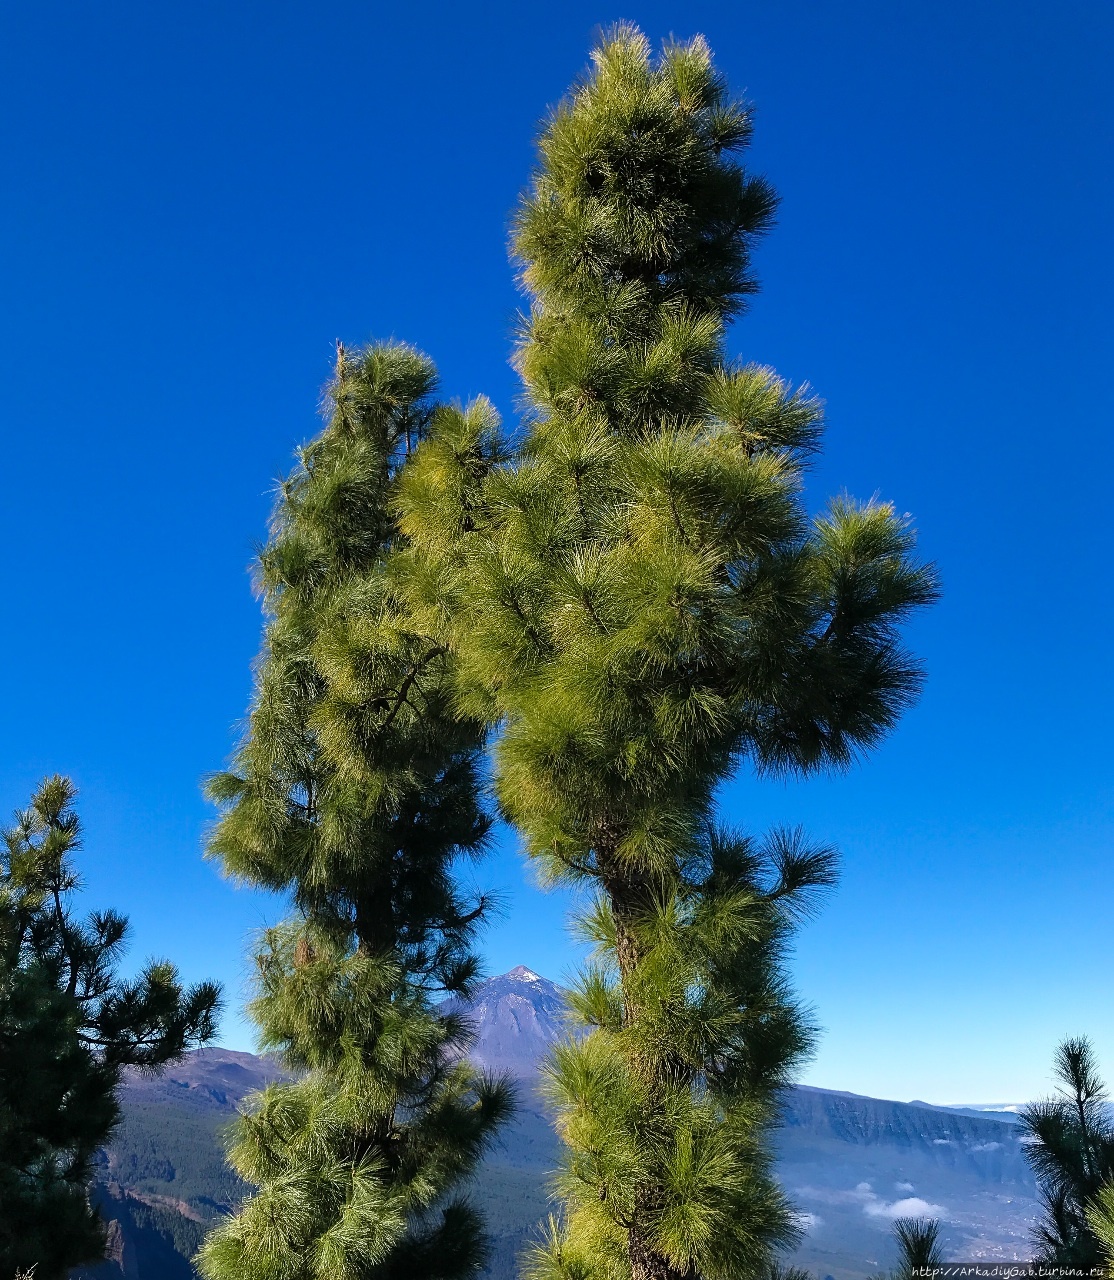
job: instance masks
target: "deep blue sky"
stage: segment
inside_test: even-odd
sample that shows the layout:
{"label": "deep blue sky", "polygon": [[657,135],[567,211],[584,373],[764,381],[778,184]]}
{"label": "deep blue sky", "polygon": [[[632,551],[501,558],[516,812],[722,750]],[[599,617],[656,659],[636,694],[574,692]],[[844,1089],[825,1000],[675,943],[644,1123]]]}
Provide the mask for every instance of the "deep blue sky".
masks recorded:
{"label": "deep blue sky", "polygon": [[[801,940],[795,972],[826,1033],[809,1082],[895,1098],[1020,1100],[1044,1089],[1056,1038],[1088,1031],[1114,1077],[1110,531],[1114,8],[1107,4],[1008,0],[563,4],[60,3],[44,0],[0,8],[0,291],[0,409],[5,463],[0,808],[15,808],[46,771],[70,772],[82,789],[89,905],[115,905],[133,917],[134,957],[169,953],[189,977],[220,976],[230,987],[225,1042],[247,1047],[251,1032],[237,1017],[246,937],[278,908],[225,882],[200,854],[208,812],[198,780],[224,761],[248,697],[261,620],[246,572],[278,475],[310,434],[335,338],[405,337],[437,359],[448,396],[488,393],[510,417],[517,387],[507,359],[517,299],[505,249],[508,214],[529,172],[537,121],[582,67],[596,27],[624,17],[655,38],[705,32],[732,84],[758,106],[754,159],[783,195],[780,221],[757,255],[764,290],[731,336],[734,351],[812,385],[828,401],[830,430],[813,493],[883,494],[916,518],[924,552],[939,562],[946,595],[910,633],[931,674],[923,700],[888,743],[851,775],[792,786],[741,779],[724,794],[728,814],[743,826],[797,820],[844,851],[844,882]],[[486,939],[491,972],[522,962],[559,980],[576,958],[561,925],[567,902],[537,892],[509,840],[476,875],[508,892],[512,912]]]}

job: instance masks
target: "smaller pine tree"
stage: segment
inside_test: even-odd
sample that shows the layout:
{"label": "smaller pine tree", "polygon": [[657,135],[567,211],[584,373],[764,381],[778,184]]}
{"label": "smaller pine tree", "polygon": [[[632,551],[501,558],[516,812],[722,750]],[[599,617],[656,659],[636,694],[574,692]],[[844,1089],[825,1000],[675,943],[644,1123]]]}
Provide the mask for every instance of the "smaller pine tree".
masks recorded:
{"label": "smaller pine tree", "polygon": [[81,826],[73,805],[76,793],[70,780],[57,775],[44,781],[5,837],[0,859],[0,1276],[27,1269],[39,1280],[59,1280],[73,1267],[103,1257],[104,1227],[87,1199],[95,1152],[107,1142],[120,1115],[116,1093],[124,1067],[153,1071],[214,1036],[220,991],[210,982],[184,989],[171,963],[150,962],[134,980],[121,979],[116,968],[127,942],[128,920],[112,910],[95,912],[83,920],[73,913],[72,898],[82,885],[74,857],[81,844]]}
{"label": "smaller pine tree", "polygon": [[895,1221],[893,1229],[894,1238],[898,1246],[899,1258],[897,1268],[878,1280],[912,1280],[916,1276],[926,1274],[926,1270],[943,1266],[943,1257],[939,1244],[939,1221],[932,1219],[901,1218]]}
{"label": "smaller pine tree", "polygon": [[258,1189],[209,1237],[198,1257],[207,1280],[451,1280],[478,1272],[485,1252],[481,1216],[459,1190],[511,1105],[508,1084],[477,1072],[460,1056],[469,1036],[462,1018],[439,1007],[445,996],[468,997],[479,969],[470,944],[489,902],[470,900],[458,883],[454,865],[483,851],[491,821],[483,810],[479,763],[484,728],[451,706],[447,649],[417,626],[396,589],[395,568],[401,542],[390,506],[398,474],[429,427],[435,371],[427,358],[407,346],[383,344],[352,354],[341,348],[327,398],[329,421],[282,486],[260,568],[268,619],[249,728],[229,771],[214,778],[210,792],[224,806],[209,849],[236,878],[290,894],[298,914],[265,934],[256,956],[254,1015],[262,1047],[279,1052],[300,1078],[268,1087],[235,1128],[230,1156],[239,1173]]}
{"label": "smaller pine tree", "polygon": [[1020,1115],[1030,1140],[1025,1149],[1041,1190],[1045,1214],[1036,1228],[1037,1262],[1051,1266],[1082,1268],[1102,1267],[1107,1261],[1109,1245],[1103,1245],[1104,1237],[1114,1237],[1102,1224],[1111,1196],[1102,1194],[1114,1181],[1114,1129],[1109,1116],[1105,1086],[1098,1073],[1091,1044],[1084,1036],[1063,1041],[1056,1051],[1054,1074],[1061,1083],[1060,1095],[1029,1105]]}

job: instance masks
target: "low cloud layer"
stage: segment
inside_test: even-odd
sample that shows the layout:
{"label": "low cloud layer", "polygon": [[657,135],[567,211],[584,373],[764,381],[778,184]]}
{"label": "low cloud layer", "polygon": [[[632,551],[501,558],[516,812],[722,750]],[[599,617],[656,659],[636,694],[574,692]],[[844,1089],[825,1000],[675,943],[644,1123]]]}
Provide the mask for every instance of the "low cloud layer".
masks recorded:
{"label": "low cloud layer", "polygon": [[[904,1194],[891,1202],[875,1193],[872,1183],[864,1181],[851,1190],[838,1190],[805,1186],[794,1188],[792,1193],[814,1203],[845,1206],[859,1206],[867,1218],[888,1222],[902,1217],[947,1219],[947,1207],[912,1194]],[[799,1214],[798,1219],[806,1230],[812,1230],[823,1222],[813,1214]],[[903,1193],[912,1193],[915,1189],[911,1182],[896,1182],[895,1189]]]}
{"label": "low cloud layer", "polygon": [[[868,1181],[857,1184],[854,1195],[861,1201],[863,1211],[868,1217],[885,1219],[890,1221],[906,1217],[924,1217],[943,1218],[947,1212],[944,1206],[932,1203],[918,1196],[908,1195],[893,1201],[887,1201],[877,1195]],[[911,1192],[915,1189],[911,1183],[898,1183],[898,1190]]]}

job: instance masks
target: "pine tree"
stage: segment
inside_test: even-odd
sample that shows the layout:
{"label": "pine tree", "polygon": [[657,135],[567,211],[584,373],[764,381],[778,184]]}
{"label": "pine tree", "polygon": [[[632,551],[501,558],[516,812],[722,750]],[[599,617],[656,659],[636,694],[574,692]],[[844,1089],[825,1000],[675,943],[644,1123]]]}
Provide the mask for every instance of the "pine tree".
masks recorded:
{"label": "pine tree", "polygon": [[1090,1042],[1084,1037],[1064,1040],[1057,1048],[1054,1073],[1063,1086],[1059,1095],[1028,1106],[1019,1117],[1030,1139],[1025,1150],[1040,1187],[1045,1213],[1036,1230],[1037,1261],[1051,1266],[1085,1269],[1102,1267],[1107,1262],[1107,1249],[1104,1245],[1104,1207],[1110,1204],[1109,1195],[1102,1199],[1103,1191],[1114,1184],[1114,1126],[1110,1121],[1105,1086],[1099,1077]]}
{"label": "pine tree", "polygon": [[393,580],[399,539],[388,504],[407,456],[428,429],[435,372],[427,358],[402,345],[386,345],[351,354],[339,347],[327,428],[301,454],[295,473],[281,485],[269,541],[259,560],[268,619],[249,728],[230,771],[213,779],[210,792],[224,807],[209,848],[233,877],[291,895],[297,914],[261,938],[252,1008],[263,1047],[280,1053],[301,1077],[269,1087],[238,1124],[230,1156],[237,1170],[259,1189],[207,1240],[198,1259],[209,1280],[391,1280],[472,1276],[483,1259],[479,1215],[455,1193],[510,1106],[507,1084],[479,1075],[461,1057],[468,1031],[460,1016],[438,1011],[442,997],[468,995],[478,973],[469,942],[489,903],[467,901],[454,876],[454,860],[481,854],[491,822],[480,805],[479,755],[484,729],[449,706],[447,649],[412,626]]}
{"label": "pine tree", "polygon": [[116,968],[127,942],[128,920],[112,910],[96,912],[83,920],[74,914],[72,900],[82,883],[74,858],[81,845],[81,827],[74,805],[76,791],[68,778],[46,778],[5,836],[0,863],[0,1276],[30,1270],[38,1280],[60,1280],[71,1268],[103,1257],[105,1231],[87,1196],[96,1151],[108,1141],[119,1117],[117,1090],[125,1066],[153,1071],[214,1036],[220,991],[210,982],[184,989],[172,964],[152,961],[131,981],[120,977]]}
{"label": "pine tree", "polygon": [[752,132],[749,111],[730,100],[703,41],[668,45],[656,61],[639,32],[623,26],[596,49],[593,67],[544,126],[540,166],[517,214],[513,244],[530,304],[516,355],[529,407],[520,451],[508,460],[487,402],[440,413],[398,486],[399,525],[411,540],[399,568],[414,614],[453,651],[458,711],[500,727],[493,758],[498,801],[546,878],[587,888],[594,901],[581,923],[598,950],[573,999],[591,1034],[558,1050],[549,1073],[567,1158],[559,1186],[565,1209],[531,1264],[533,1276],[571,1280],[724,1280],[767,1273],[774,1250],[793,1239],[792,1215],[770,1171],[768,1136],[781,1087],[811,1040],[808,1024],[786,987],[781,956],[794,921],[833,876],[832,855],[785,831],[759,841],[716,826],[715,790],[745,758],[762,774],[845,766],[888,732],[918,691],[919,669],[899,644],[898,625],[936,592],[931,570],[912,561],[913,533],[888,504],[840,499],[811,522],[802,503],[802,474],[822,429],[819,402],[766,369],[727,360],[724,327],[754,289],[749,252],[775,212],[772,189],[735,160]]}

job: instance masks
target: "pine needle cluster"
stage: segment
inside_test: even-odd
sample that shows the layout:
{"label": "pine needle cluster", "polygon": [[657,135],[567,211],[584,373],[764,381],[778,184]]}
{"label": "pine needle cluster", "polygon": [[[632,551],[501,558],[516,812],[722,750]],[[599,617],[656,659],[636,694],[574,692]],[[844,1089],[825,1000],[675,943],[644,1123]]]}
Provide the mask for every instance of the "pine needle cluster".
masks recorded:
{"label": "pine needle cluster", "polygon": [[582,924],[598,950],[573,999],[589,1034],[558,1049],[548,1073],[568,1157],[558,1185],[564,1209],[529,1265],[536,1280],[730,1280],[767,1273],[774,1251],[793,1240],[793,1219],[772,1175],[767,1137],[781,1086],[810,1043],[810,1026],[784,983],[782,956],[795,921],[834,876],[832,854],[787,831],[756,841],[716,825],[715,791],[745,758],[761,773],[844,766],[882,737],[918,692],[920,669],[899,643],[900,623],[936,594],[932,570],[913,559],[913,532],[888,504],[839,499],[814,520],[803,507],[802,474],[821,437],[822,407],[807,389],[726,357],[725,326],[753,291],[751,246],[773,219],[775,195],[738,160],[752,133],[750,111],[731,100],[702,40],[668,45],[657,59],[639,32],[623,26],[600,44],[592,68],[550,118],[540,140],[540,166],[516,216],[513,246],[530,304],[516,353],[530,411],[522,446],[508,458],[490,404],[440,410],[399,481],[395,504],[407,542],[397,570],[413,616],[452,653],[457,713],[499,728],[493,748],[496,795],[546,879],[585,887],[593,903]]}
{"label": "pine needle cluster", "polygon": [[940,1225],[938,1220],[925,1218],[900,1218],[894,1221],[893,1236],[899,1252],[898,1265],[888,1273],[882,1273],[873,1280],[911,1280],[931,1273],[933,1269],[944,1265],[943,1255],[939,1243]]}
{"label": "pine needle cluster", "polygon": [[477,1073],[461,1057],[469,1032],[459,1016],[438,1008],[445,996],[468,996],[479,970],[470,942],[490,903],[464,895],[454,864],[482,853],[489,831],[478,770],[484,727],[450,706],[448,648],[417,627],[398,588],[395,564],[403,547],[390,506],[401,468],[429,428],[435,373],[428,359],[404,345],[379,345],[353,354],[339,347],[335,376],[327,391],[328,423],[280,488],[270,538],[260,557],[260,584],[269,617],[248,730],[230,770],[212,779],[210,793],[223,807],[209,850],[235,878],[289,894],[295,914],[260,939],[252,1010],[263,1048],[278,1052],[300,1077],[265,1089],[237,1126],[230,1157],[240,1174],[259,1189],[205,1243],[198,1262],[208,1280],[354,1280],[473,1275],[485,1256],[480,1217],[458,1191],[511,1105],[507,1083]]}

